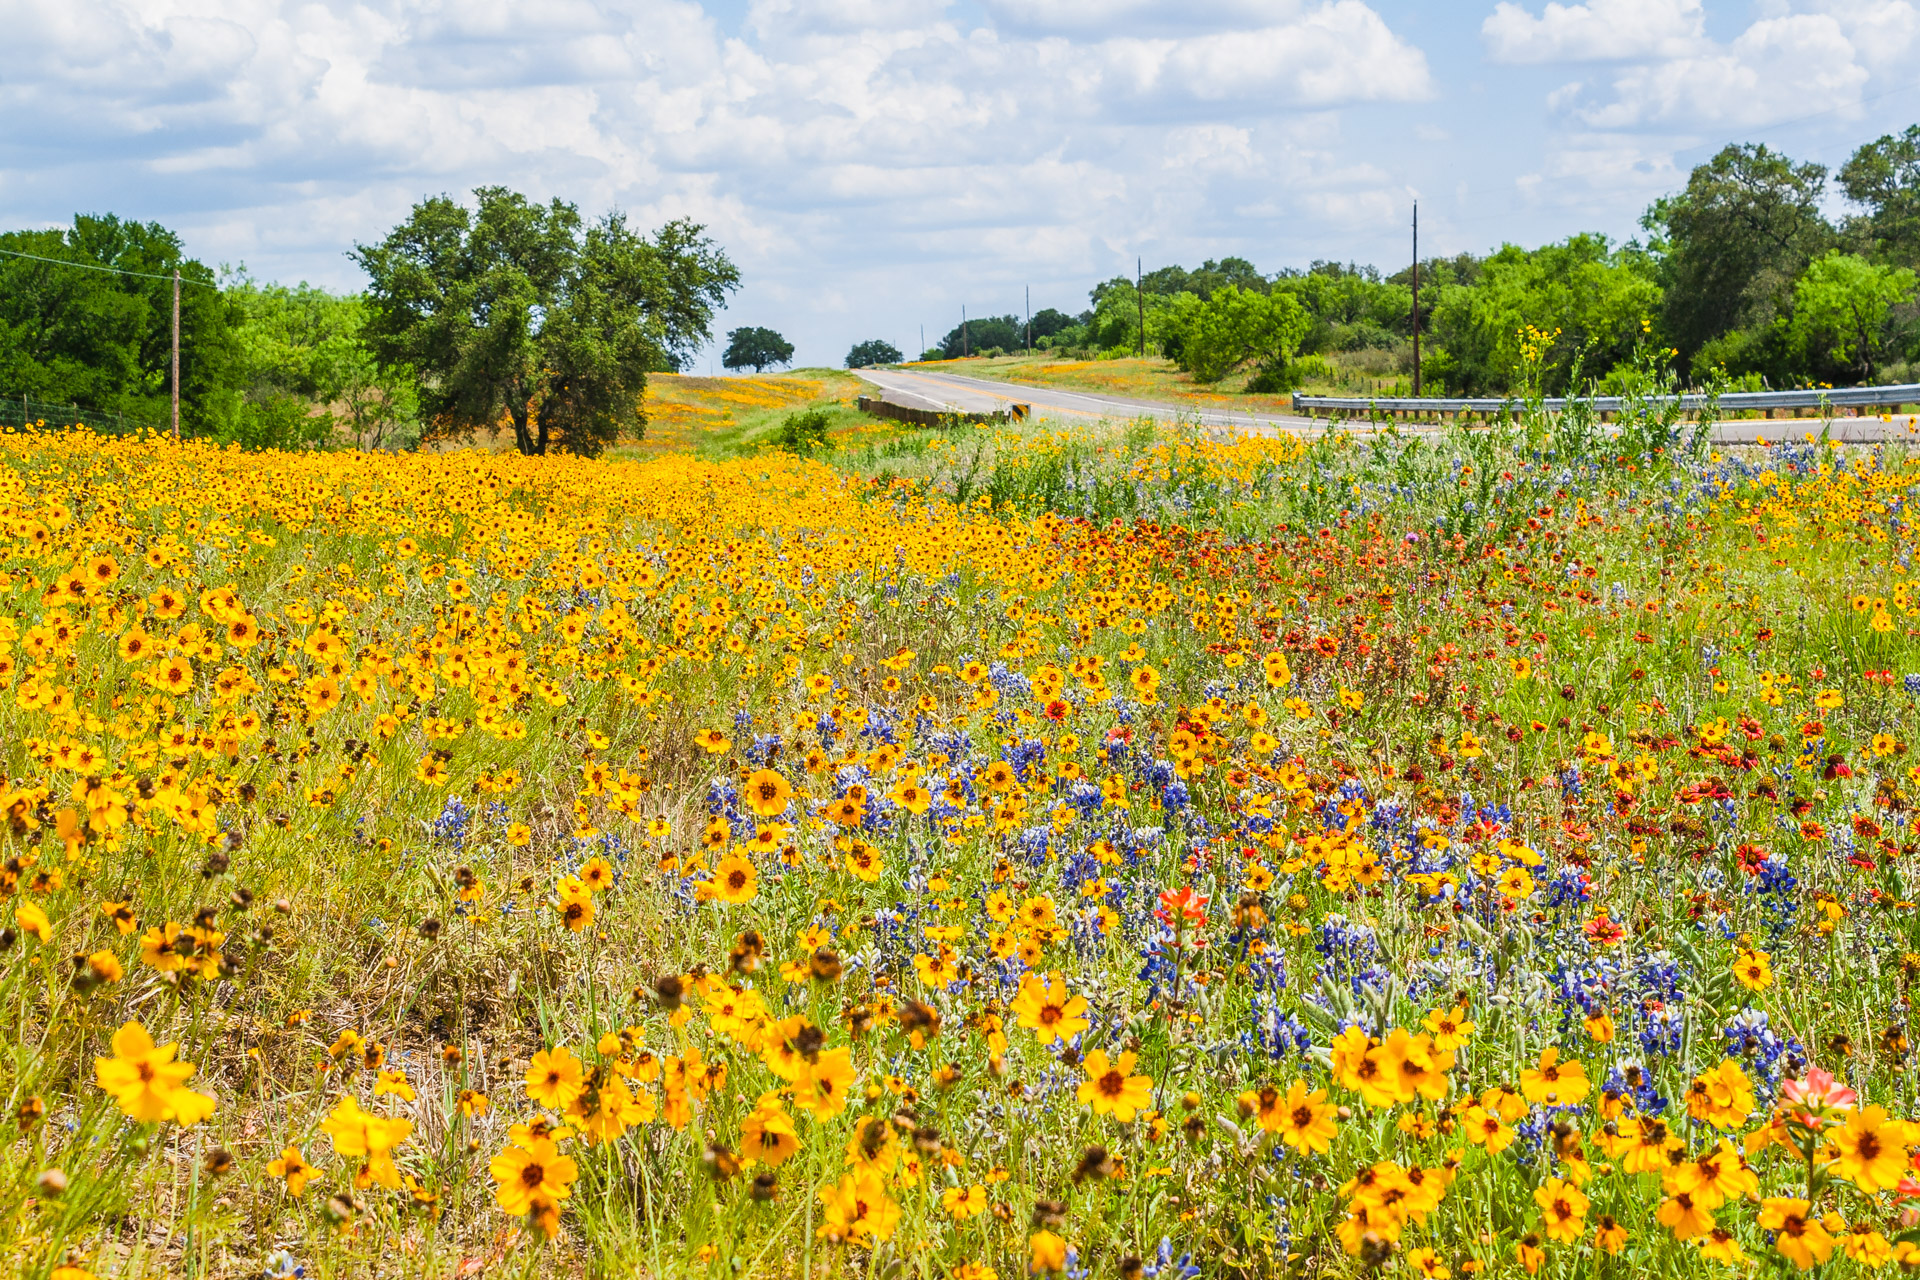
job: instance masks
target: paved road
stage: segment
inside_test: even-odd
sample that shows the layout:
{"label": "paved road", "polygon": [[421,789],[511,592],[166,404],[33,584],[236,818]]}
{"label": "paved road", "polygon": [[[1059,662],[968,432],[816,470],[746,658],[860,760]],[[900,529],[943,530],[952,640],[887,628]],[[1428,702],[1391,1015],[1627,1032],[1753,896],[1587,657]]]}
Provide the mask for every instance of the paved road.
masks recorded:
{"label": "paved road", "polygon": [[1320,432],[1328,424],[1298,415],[1193,408],[1168,403],[984,379],[933,371],[860,369],[853,372],[887,391],[887,398],[916,407],[944,408],[965,412],[997,412],[1016,402],[1030,404],[1035,417],[1062,420],[1129,420],[1146,417],[1162,421],[1181,419],[1219,427],[1235,427],[1265,434],[1273,431]]}
{"label": "paved road", "polygon": [[[1187,420],[1266,436],[1283,431],[1307,435],[1328,430],[1328,420],[1295,415],[1191,408],[1165,402],[1081,392],[932,371],[860,369],[853,372],[884,390],[885,398],[917,408],[965,412],[997,412],[1016,402],[1030,405],[1035,417],[1066,421],[1130,420],[1146,416],[1159,421]],[[1731,420],[1715,424],[1712,439],[1717,444],[1777,443],[1819,434],[1822,423],[1809,419]],[[1920,415],[1898,415],[1884,421],[1877,417],[1837,417],[1831,421],[1830,438],[1843,443],[1870,443],[1903,438],[1920,439]],[[1401,423],[1404,431],[1432,430],[1430,426]],[[1352,423],[1349,430],[1366,431],[1366,423]]]}

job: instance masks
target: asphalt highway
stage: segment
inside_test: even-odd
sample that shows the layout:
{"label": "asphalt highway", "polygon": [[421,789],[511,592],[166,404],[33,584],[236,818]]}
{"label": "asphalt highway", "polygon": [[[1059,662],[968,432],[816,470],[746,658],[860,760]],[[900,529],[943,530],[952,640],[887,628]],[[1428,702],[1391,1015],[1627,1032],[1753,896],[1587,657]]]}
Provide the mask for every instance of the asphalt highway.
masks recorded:
{"label": "asphalt highway", "polygon": [[[944,372],[894,369],[861,369],[852,371],[882,390],[883,398],[915,408],[961,412],[998,412],[1016,403],[1028,404],[1035,418],[1063,421],[1131,420],[1145,417],[1159,421],[1192,420],[1209,427],[1237,429],[1250,434],[1270,435],[1283,431],[1299,434],[1318,434],[1330,428],[1328,420],[1295,415],[1199,408],[1165,402],[977,378]],[[1731,420],[1715,423],[1712,440],[1719,444],[1775,443],[1818,435],[1823,424],[1814,418],[1761,420]],[[1886,420],[1877,416],[1832,418],[1830,438],[1842,443],[1865,443],[1920,437],[1920,415],[1896,415]],[[1431,425],[1398,423],[1402,431],[1432,430]],[[1346,429],[1361,433],[1369,429],[1365,422],[1350,422]]]}

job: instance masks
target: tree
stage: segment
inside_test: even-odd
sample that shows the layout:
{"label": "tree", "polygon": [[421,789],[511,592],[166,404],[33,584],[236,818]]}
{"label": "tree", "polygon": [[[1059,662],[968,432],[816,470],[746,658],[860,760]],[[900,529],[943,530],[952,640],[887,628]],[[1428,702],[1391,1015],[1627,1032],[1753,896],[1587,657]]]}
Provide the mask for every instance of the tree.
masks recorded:
{"label": "tree", "polygon": [[1054,308],[1044,308],[1031,316],[1031,329],[1036,345],[1041,339],[1050,338],[1070,327],[1074,322],[1074,318]]}
{"label": "tree", "polygon": [[769,328],[755,326],[734,329],[728,332],[728,345],[722,357],[722,366],[731,369],[752,368],[756,374],[770,367],[790,364],[794,353],[794,347],[777,332]]}
{"label": "tree", "polygon": [[1023,321],[1019,316],[1010,315],[975,317],[952,329],[941,341],[940,346],[946,359],[960,358],[964,355],[977,355],[989,349],[1007,351],[1024,348]]}
{"label": "tree", "polygon": [[381,365],[365,341],[368,306],[360,295],[336,295],[303,283],[296,287],[258,283],[243,272],[226,286],[235,313],[238,383],[244,398],[242,442],[282,447],[322,441],[340,426],[364,449],[406,447],[418,440],[418,386],[410,367]]}
{"label": "tree", "polygon": [[[1683,193],[1657,201],[1642,219],[1659,265],[1658,279],[1664,290],[1664,332],[1686,361],[1694,362],[1707,343],[1737,330],[1764,332],[1789,308],[1793,281],[1833,242],[1834,232],[1821,213],[1827,169],[1817,164],[1798,164],[1763,145],[1731,145],[1692,171]],[[1707,360],[1723,357],[1730,348],[1721,343]],[[1768,358],[1756,352],[1749,360]]]}
{"label": "tree", "polygon": [[849,369],[870,367],[875,365],[899,363],[903,360],[903,354],[891,344],[883,340],[875,339],[856,344],[850,351],[845,364]]}
{"label": "tree", "polygon": [[1893,308],[1912,297],[1917,282],[1914,270],[1870,263],[1861,257],[1832,250],[1815,261],[1795,285],[1792,327],[1810,356],[1824,354],[1842,366],[1851,368],[1863,381],[1871,382],[1884,347],[1888,317]]}
{"label": "tree", "polygon": [[1847,199],[1865,210],[1863,214],[1849,221],[1848,229],[1873,255],[1901,264],[1920,264],[1920,125],[1913,125],[1899,135],[1886,135],[1859,148],[1837,174]]}
{"label": "tree", "polygon": [[502,187],[477,188],[472,211],[445,195],[423,201],[378,245],[357,245],[353,257],[369,275],[367,342],[381,363],[418,370],[421,411],[438,435],[465,435],[509,419],[520,452],[536,456],[553,449],[595,455],[623,434],[639,438],[646,427],[641,399],[648,371],[679,368],[710,335],[713,312],[738,285],[738,271],[695,223],[672,221],[648,239],[633,231],[618,211],[584,227],[576,207],[557,198],[542,207]]}
{"label": "tree", "polygon": [[1270,288],[1292,294],[1311,318],[1313,325],[1300,347],[1308,352],[1343,351],[1394,347],[1410,338],[1411,292],[1409,285],[1384,281],[1376,269],[1330,262],[1316,262],[1305,273],[1285,273]]}
{"label": "tree", "polygon": [[229,424],[237,401],[230,387],[234,349],[230,310],[210,268],[184,255],[178,236],[160,225],[82,214],[69,229],[0,233],[0,248],[54,262],[0,255],[0,394],[25,395],[159,423],[167,421],[171,378],[172,271],[181,272],[181,417],[183,433],[216,436]]}
{"label": "tree", "polygon": [[1433,365],[1450,394],[1475,395],[1511,390],[1521,363],[1521,330],[1527,326],[1558,335],[1546,359],[1544,385],[1548,395],[1567,391],[1575,358],[1584,351],[1583,370],[1598,375],[1630,359],[1663,301],[1650,264],[1637,249],[1613,249],[1603,235],[1584,234],[1530,252],[1507,244],[1481,264],[1476,285],[1443,285],[1433,311],[1430,331],[1442,352]]}
{"label": "tree", "polygon": [[1141,293],[1132,279],[1116,277],[1095,287],[1089,294],[1093,304],[1093,314],[1086,327],[1088,344],[1100,350],[1122,354],[1133,354],[1139,350],[1141,339]]}
{"label": "tree", "polygon": [[1267,294],[1229,284],[1216,289],[1204,303],[1193,294],[1183,295],[1196,301],[1182,306],[1178,366],[1192,373],[1196,381],[1213,382],[1250,363],[1269,369],[1280,369],[1291,359],[1310,326],[1309,316],[1290,294],[1283,292]]}

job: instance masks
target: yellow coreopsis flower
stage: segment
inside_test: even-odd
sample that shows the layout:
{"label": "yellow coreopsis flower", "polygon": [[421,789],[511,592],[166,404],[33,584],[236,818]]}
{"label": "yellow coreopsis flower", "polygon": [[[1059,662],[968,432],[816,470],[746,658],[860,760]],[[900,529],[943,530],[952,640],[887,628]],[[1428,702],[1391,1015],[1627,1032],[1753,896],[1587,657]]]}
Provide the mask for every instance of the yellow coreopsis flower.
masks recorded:
{"label": "yellow coreopsis flower", "polygon": [[555,1205],[568,1197],[579,1174],[575,1160],[561,1153],[551,1138],[530,1137],[501,1150],[489,1163],[489,1172],[496,1182],[496,1198],[501,1210],[515,1216],[525,1216],[541,1204]]}
{"label": "yellow coreopsis flower", "polygon": [[1121,1123],[1131,1121],[1138,1112],[1150,1105],[1153,1082],[1148,1075],[1131,1073],[1136,1061],[1136,1054],[1124,1051],[1116,1060],[1110,1060],[1104,1050],[1095,1049],[1086,1055],[1084,1066],[1088,1078],[1079,1087],[1077,1095],[1079,1101],[1090,1106],[1096,1114],[1110,1114]]}
{"label": "yellow coreopsis flower", "polygon": [[113,1058],[96,1058],[96,1076],[101,1087],[115,1098],[125,1114],[141,1122],[156,1122],[172,1119],[187,1127],[212,1114],[216,1105],[212,1098],[181,1087],[196,1071],[195,1065],[175,1060],[177,1045],[156,1046],[142,1025],[130,1020],[117,1031],[112,1040]]}

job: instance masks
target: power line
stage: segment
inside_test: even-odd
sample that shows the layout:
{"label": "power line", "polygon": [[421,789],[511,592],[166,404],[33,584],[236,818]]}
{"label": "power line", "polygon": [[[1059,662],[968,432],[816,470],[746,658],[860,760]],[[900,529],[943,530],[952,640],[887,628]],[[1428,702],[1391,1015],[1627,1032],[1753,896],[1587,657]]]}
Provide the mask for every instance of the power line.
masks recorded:
{"label": "power line", "polygon": [[[131,271],[97,264],[52,258],[19,251],[0,249],[0,255],[30,260],[45,263],[91,270],[126,276],[173,283],[177,274],[159,274]],[[180,277],[181,284],[218,290],[218,286]]]}

